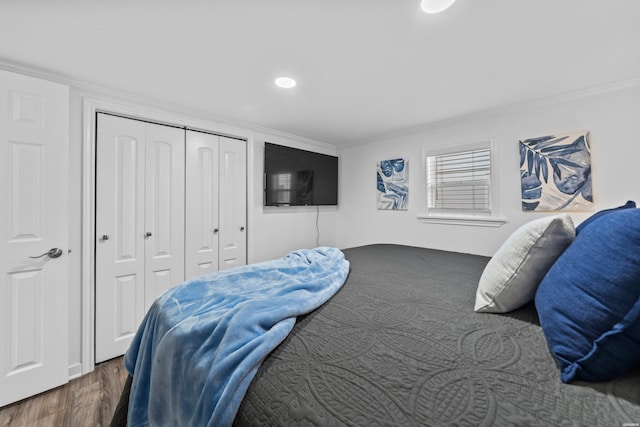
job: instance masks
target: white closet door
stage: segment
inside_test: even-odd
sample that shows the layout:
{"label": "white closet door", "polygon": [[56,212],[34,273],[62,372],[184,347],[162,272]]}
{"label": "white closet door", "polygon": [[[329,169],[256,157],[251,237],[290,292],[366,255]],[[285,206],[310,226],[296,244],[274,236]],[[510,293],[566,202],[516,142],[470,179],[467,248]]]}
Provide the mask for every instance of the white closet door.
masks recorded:
{"label": "white closet door", "polygon": [[246,186],[246,141],[225,137],[220,137],[220,195],[219,199],[220,207],[220,270],[246,264],[247,245],[246,240],[247,195]]}
{"label": "white closet door", "polygon": [[96,206],[96,253],[95,266],[96,274],[95,295],[96,303],[95,342],[96,361],[100,362],[124,354],[145,312],[145,271],[144,222],[145,198],[144,194],[145,178],[145,149],[146,127],[144,122],[98,113],[97,128]]}
{"label": "white closet door", "polygon": [[[68,379],[68,186],[69,167],[68,134],[68,90],[65,86],[0,70],[0,201],[0,272],[3,277],[0,283],[0,407],[65,383]],[[46,253],[52,249],[51,256],[32,258]]]}
{"label": "white closet door", "polygon": [[123,354],[127,349],[146,311],[161,293],[189,278],[220,269],[246,264],[246,142],[193,131],[186,132],[182,129],[98,113],[97,136],[96,205],[96,361],[100,362]]}
{"label": "white closet door", "polygon": [[96,202],[96,361],[100,362],[123,354],[127,349],[146,311],[162,292],[184,280],[184,130],[105,114],[98,114],[97,134]]}
{"label": "white closet door", "polygon": [[145,251],[145,312],[162,292],[184,280],[184,240],[185,224],[184,220],[185,206],[185,130],[156,124],[146,123],[145,221],[144,225]]}
{"label": "white closet door", "polygon": [[193,131],[186,131],[186,199],[185,250],[185,279],[196,277],[203,274],[218,271],[218,251],[219,237],[218,213],[219,137],[215,135]]}

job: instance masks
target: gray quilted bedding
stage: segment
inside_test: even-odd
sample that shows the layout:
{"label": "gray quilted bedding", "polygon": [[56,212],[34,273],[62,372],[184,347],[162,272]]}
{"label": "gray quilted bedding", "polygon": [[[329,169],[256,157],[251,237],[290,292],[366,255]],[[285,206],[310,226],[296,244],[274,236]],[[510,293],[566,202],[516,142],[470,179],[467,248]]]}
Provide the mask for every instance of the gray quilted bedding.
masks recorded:
{"label": "gray quilted bedding", "polygon": [[427,249],[392,245],[373,245],[344,250],[351,264],[350,275],[344,287],[324,306],[299,320],[290,336],[269,356],[254,378],[235,421],[236,426],[499,426],[618,426],[640,424],[640,370],[607,383],[560,383],[558,368],[549,352],[533,304],[506,315],[475,313],[473,309],[477,282],[489,258]]}

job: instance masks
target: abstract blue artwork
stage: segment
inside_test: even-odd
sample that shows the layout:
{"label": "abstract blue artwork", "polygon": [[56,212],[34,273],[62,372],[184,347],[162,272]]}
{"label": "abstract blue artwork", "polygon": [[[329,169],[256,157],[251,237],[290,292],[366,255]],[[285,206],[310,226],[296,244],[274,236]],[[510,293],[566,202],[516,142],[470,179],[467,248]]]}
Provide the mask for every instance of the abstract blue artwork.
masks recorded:
{"label": "abstract blue artwork", "polygon": [[408,204],[409,183],[408,166],[408,159],[397,158],[399,159],[384,160],[377,163],[377,208],[383,210],[408,210]]}
{"label": "abstract blue artwork", "polygon": [[522,206],[523,211],[588,211],[593,210],[592,180],[590,150],[587,131],[576,132],[543,136],[519,141]]}

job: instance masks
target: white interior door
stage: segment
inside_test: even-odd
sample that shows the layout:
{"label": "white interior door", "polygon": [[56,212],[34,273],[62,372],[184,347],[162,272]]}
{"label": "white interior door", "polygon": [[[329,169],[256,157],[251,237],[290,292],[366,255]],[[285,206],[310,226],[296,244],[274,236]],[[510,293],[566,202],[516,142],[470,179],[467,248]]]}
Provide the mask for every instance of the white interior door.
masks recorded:
{"label": "white interior door", "polygon": [[97,123],[96,208],[95,293],[95,347],[96,361],[100,362],[121,355],[126,351],[145,312],[144,289],[145,272],[144,223],[145,200],[144,196],[145,174],[145,123],[104,114],[98,114]]}
{"label": "white interior door", "polygon": [[247,198],[246,183],[246,141],[220,136],[220,194],[219,198],[220,214],[220,255],[219,270],[226,269],[246,264],[246,218]]}
{"label": "white interior door", "polygon": [[218,189],[219,183],[218,177],[219,169],[219,136],[195,131],[186,131],[186,189],[185,260],[185,279],[196,277],[203,274],[218,271],[218,263],[219,253],[218,248],[219,240],[218,203],[219,193]]}
{"label": "white interior door", "polygon": [[145,312],[162,292],[184,280],[185,184],[185,130],[156,124],[146,123],[145,220]]}
{"label": "white interior door", "polygon": [[[0,71],[0,197],[0,268],[3,278],[0,288],[0,407],[68,382],[68,157],[68,87],[4,71]],[[51,255],[32,258],[52,250]]]}

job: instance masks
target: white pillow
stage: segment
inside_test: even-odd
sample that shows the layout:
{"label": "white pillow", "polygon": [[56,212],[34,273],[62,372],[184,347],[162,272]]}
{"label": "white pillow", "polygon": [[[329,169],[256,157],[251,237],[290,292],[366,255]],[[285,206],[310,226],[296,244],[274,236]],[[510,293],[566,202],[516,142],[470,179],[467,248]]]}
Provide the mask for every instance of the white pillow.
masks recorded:
{"label": "white pillow", "polygon": [[476,295],[475,312],[483,312],[502,313],[514,310],[533,300],[537,287],[556,260],[572,242],[575,238],[575,228],[570,216],[566,213],[537,219],[525,224],[516,230],[503,244],[486,266],[480,279]]}

